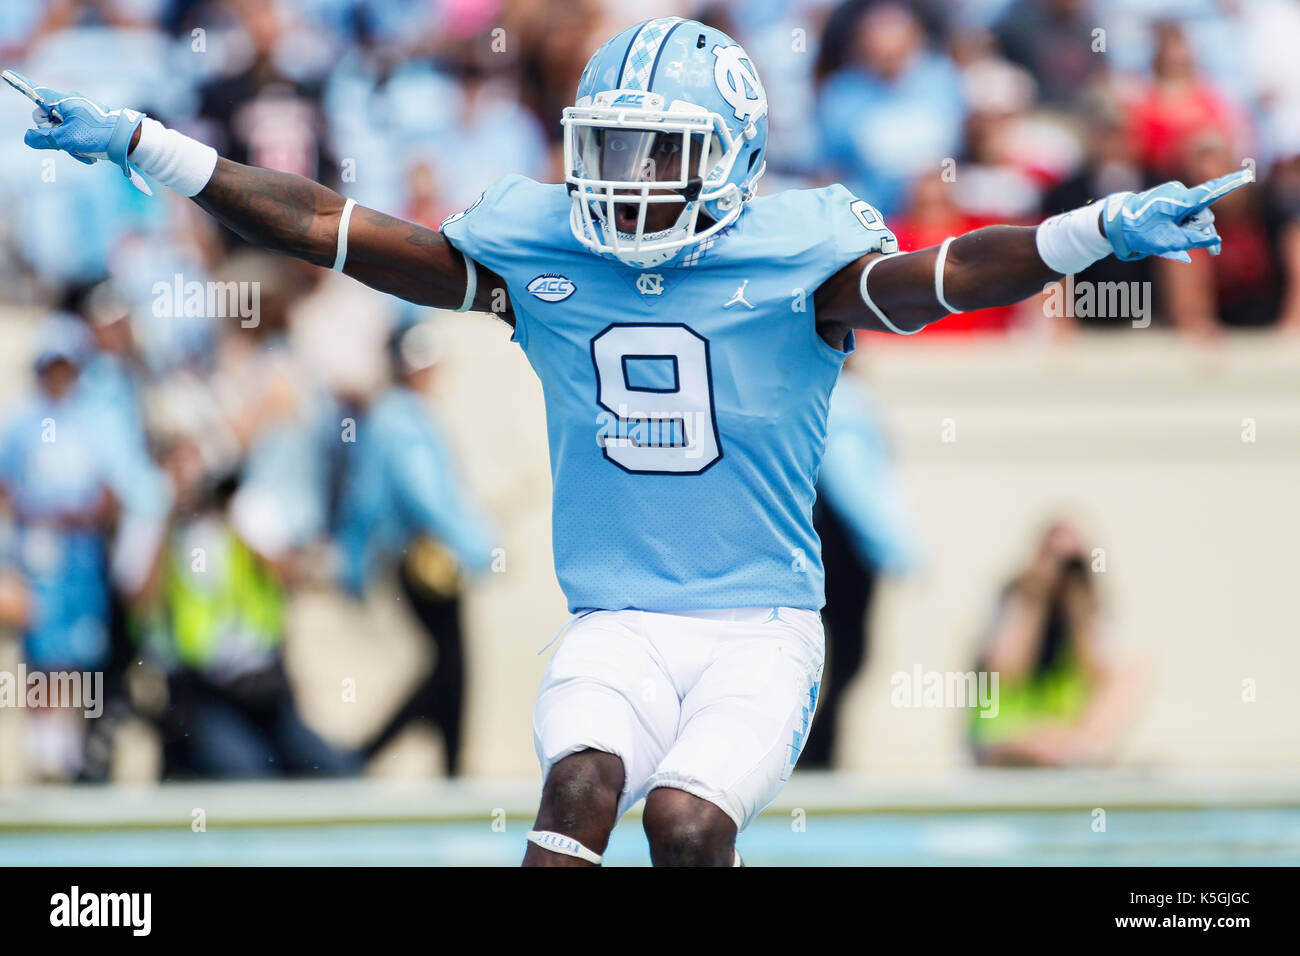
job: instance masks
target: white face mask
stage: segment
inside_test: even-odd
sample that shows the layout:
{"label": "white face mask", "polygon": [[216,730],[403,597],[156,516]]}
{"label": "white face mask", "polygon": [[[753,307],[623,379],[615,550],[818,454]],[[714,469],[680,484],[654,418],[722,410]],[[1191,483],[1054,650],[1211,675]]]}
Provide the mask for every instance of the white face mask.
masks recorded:
{"label": "white face mask", "polygon": [[[596,105],[567,108],[564,113],[566,178],[572,198],[571,228],[578,241],[594,252],[611,255],[636,268],[647,268],[670,261],[680,250],[715,233],[735,219],[742,205],[738,189],[725,181],[739,149],[719,117],[692,104],[675,103],[665,111],[657,94],[610,91],[596,95]],[[726,212],[721,223],[705,218],[705,229],[700,229],[702,206],[715,200]],[[665,207],[679,209],[670,226],[647,232],[647,225],[666,218],[660,213]],[[637,105],[620,108],[614,104],[633,99]]]}

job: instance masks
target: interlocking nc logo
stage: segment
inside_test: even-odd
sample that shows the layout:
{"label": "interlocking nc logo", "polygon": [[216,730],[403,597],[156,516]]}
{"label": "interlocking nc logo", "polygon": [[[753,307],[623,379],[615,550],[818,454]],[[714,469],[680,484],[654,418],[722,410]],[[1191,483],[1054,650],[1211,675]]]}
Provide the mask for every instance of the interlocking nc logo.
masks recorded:
{"label": "interlocking nc logo", "polygon": [[711,51],[715,57],[715,83],[722,97],[734,111],[737,119],[744,121],[763,115],[766,111],[766,95],[745,51],[738,45],[725,46],[717,45]]}
{"label": "interlocking nc logo", "polygon": [[643,273],[637,278],[636,287],[639,293],[643,295],[662,295],[663,291],[663,278],[662,274],[654,273]]}

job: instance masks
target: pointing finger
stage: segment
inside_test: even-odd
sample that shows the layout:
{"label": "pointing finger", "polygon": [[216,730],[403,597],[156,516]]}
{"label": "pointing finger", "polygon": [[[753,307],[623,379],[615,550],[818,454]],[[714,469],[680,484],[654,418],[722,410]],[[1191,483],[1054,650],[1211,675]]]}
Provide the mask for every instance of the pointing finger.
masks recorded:
{"label": "pointing finger", "polygon": [[1233,173],[1213,179],[1190,190],[1193,205],[1190,211],[1195,212],[1203,209],[1224,196],[1249,183],[1254,182],[1255,178],[1253,170],[1249,168],[1244,168]]}

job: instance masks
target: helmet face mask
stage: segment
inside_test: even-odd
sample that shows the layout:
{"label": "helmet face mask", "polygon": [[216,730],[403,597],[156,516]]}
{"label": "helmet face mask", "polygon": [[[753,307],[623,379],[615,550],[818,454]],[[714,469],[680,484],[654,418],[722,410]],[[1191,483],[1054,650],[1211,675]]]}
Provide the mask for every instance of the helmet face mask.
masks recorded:
{"label": "helmet face mask", "polygon": [[[679,251],[727,228],[740,214],[764,168],[760,158],[766,141],[766,98],[741,49],[722,33],[694,22],[673,18],[643,23],[615,37],[591,59],[580,83],[577,104],[563,112],[565,177],[572,203],[569,226],[582,246],[640,269],[670,261]],[[648,74],[634,75],[624,68],[647,34],[659,39]],[[643,82],[651,89],[617,84],[620,75],[630,83]]]}
{"label": "helmet face mask", "polygon": [[[569,108],[564,111],[566,181],[573,197],[574,234],[592,251],[611,254],[632,265],[665,261],[681,248],[709,235],[733,221],[742,206],[738,200],[726,201],[737,190],[726,181],[737,154],[730,132],[720,118],[687,104],[674,104],[675,109]],[[734,208],[723,224],[701,215],[704,204],[715,201]],[[660,210],[666,206],[679,210],[671,222]],[[702,219],[708,223],[707,231],[699,229]]]}

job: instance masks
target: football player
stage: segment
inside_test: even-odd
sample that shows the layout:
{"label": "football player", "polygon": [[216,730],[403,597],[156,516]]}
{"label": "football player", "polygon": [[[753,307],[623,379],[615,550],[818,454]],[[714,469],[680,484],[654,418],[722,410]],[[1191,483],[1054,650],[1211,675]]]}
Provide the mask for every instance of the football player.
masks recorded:
{"label": "football player", "polygon": [[38,104],[28,146],[68,151],[84,162],[108,161],[144,190],[145,176],[181,192],[247,241],[324,266],[423,306],[495,312],[508,324],[543,385],[554,487],[553,524],[555,570],[573,615],[545,673],[534,712],[534,739],[544,778],[540,809],[523,858],[527,865],[598,865],[615,821],[641,797],[652,861],[658,865],[737,865],[736,837],[775,796],[794,768],[815,709],[823,660],[823,572],[811,512],[830,395],[858,327],[912,334],[950,313],[1013,303],[1111,253],[1128,260],[1154,254],[1187,261],[1189,249],[1220,247],[1209,204],[1250,179],[1245,171],[1191,189],[1173,182],[1142,193],[1121,193],[1031,227],[993,226],[905,254],[873,206],[838,186],[757,196],[767,140],[767,98],[752,61],[732,38],[695,20],[660,17],[621,31],[596,52],[580,78],[575,105],[563,113],[566,182],[552,185],[508,175],[437,231],[374,211],[299,176],[240,165],[143,115],[5,77]]}

